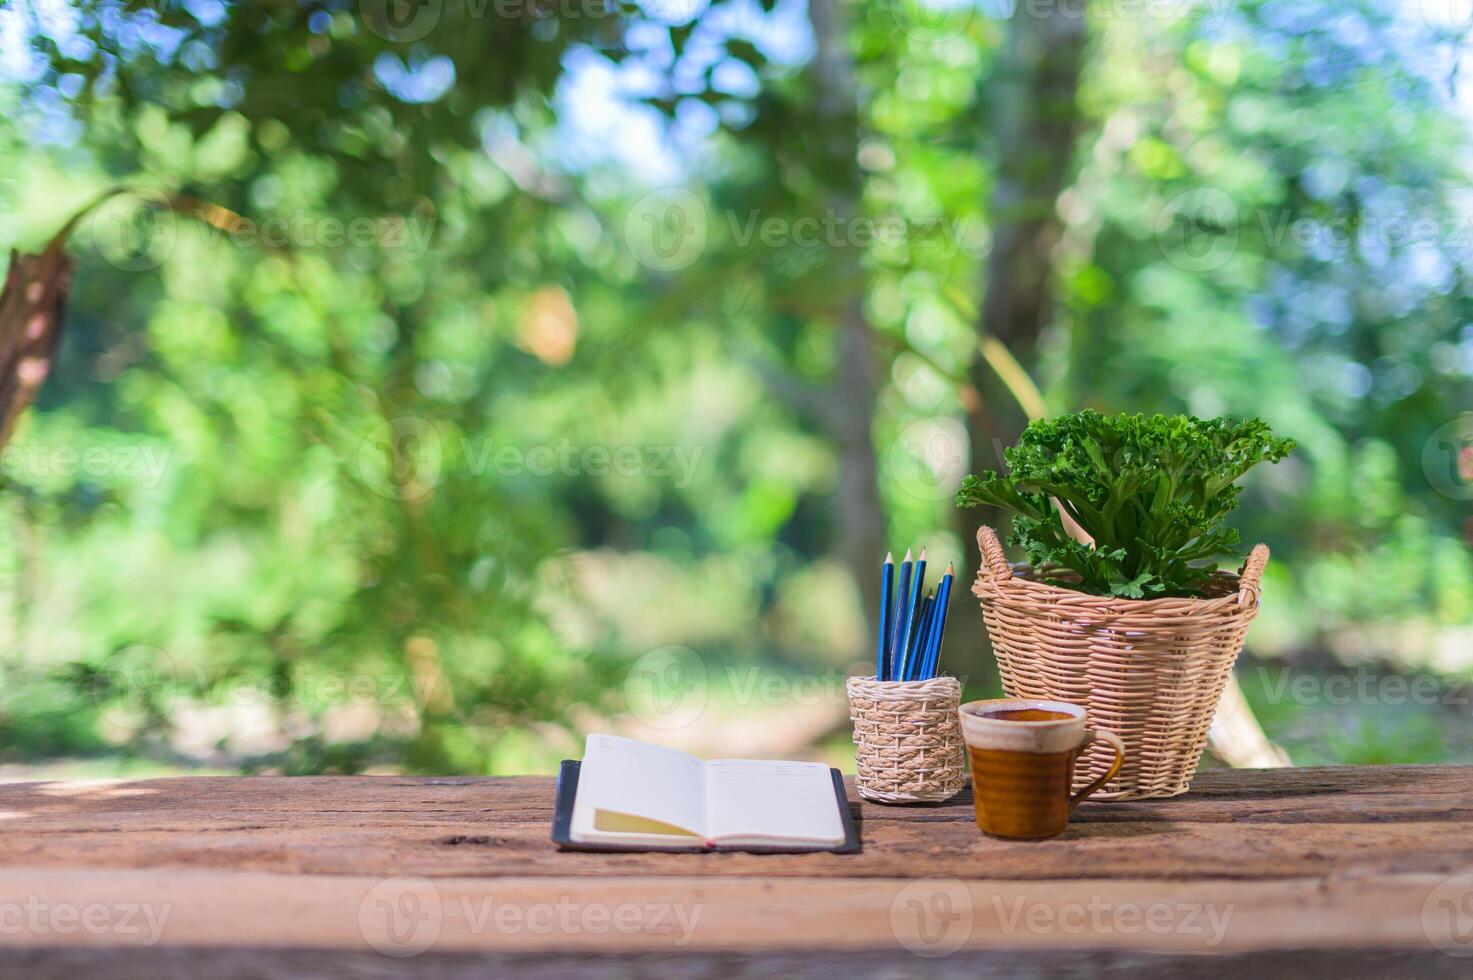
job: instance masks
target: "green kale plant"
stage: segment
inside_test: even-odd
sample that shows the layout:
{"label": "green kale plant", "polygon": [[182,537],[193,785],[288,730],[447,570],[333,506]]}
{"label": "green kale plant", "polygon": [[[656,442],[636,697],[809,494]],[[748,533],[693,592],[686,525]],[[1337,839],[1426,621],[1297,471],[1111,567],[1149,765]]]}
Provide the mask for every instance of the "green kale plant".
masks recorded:
{"label": "green kale plant", "polygon": [[[1031,563],[1047,581],[1082,592],[1139,599],[1200,596],[1220,557],[1238,554],[1239,536],[1224,520],[1238,505],[1241,489],[1236,482],[1258,462],[1282,460],[1294,447],[1294,440],[1274,438],[1266,422],[1140,414],[1107,416],[1089,410],[1028,424],[1017,445],[1004,451],[1009,473],[986,472],[966,478],[956,497],[957,507],[991,504],[1014,513],[1011,543],[1026,548]],[[1059,508],[1093,538],[1093,546],[1069,537]]]}

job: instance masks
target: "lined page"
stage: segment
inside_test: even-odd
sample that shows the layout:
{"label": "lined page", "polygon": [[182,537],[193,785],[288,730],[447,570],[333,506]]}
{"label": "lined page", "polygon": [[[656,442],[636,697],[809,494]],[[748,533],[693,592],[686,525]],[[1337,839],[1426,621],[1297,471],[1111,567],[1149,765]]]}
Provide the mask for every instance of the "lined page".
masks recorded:
{"label": "lined page", "polygon": [[685,753],[617,736],[592,734],[587,737],[574,808],[573,826],[576,831],[594,829],[596,809],[625,814],[665,823],[687,830],[695,837],[707,836],[704,762]]}
{"label": "lined page", "polygon": [[838,843],[845,838],[830,769],[827,765],[816,763],[739,760],[714,760],[707,763],[707,793],[712,839],[723,837],[752,837],[789,838]]}

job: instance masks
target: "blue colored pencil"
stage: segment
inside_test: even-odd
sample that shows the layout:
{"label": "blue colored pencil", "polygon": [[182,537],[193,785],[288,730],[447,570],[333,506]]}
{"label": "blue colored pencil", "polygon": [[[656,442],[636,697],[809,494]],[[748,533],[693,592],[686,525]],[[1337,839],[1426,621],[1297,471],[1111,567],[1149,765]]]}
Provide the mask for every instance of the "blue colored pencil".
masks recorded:
{"label": "blue colored pencil", "polygon": [[895,569],[892,554],[887,553],[882,569],[882,588],[879,633],[877,640],[877,680],[885,680],[887,674],[894,623],[894,579]]}
{"label": "blue colored pencil", "polygon": [[907,659],[905,680],[916,680],[923,679],[921,674],[924,658],[924,652],[928,646],[928,639],[932,625],[932,612],[935,602],[934,591],[922,601],[918,616],[921,625],[917,630],[913,648]]}
{"label": "blue colored pencil", "polygon": [[908,548],[900,566],[898,587],[896,595],[897,607],[894,619],[894,630],[884,680],[895,680],[899,679],[896,669],[902,657],[909,628],[908,618],[910,610],[908,602],[909,589],[912,569],[911,553]]}
{"label": "blue colored pencil", "polygon": [[902,681],[908,679],[908,668],[913,664],[914,644],[921,622],[919,614],[921,599],[923,595],[923,582],[926,563],[924,548],[920,557],[915,563],[909,591],[902,590],[901,599],[901,607],[907,619],[904,633],[898,634],[900,638],[896,651],[896,656],[901,668],[895,672],[894,679]]}
{"label": "blue colored pencil", "polygon": [[911,595],[909,599],[911,606],[910,614],[909,633],[905,647],[908,660],[913,652],[918,652],[915,648],[915,640],[922,624],[919,614],[921,601],[924,594],[924,582],[926,566],[926,552],[924,547],[914,567]]}
{"label": "blue colored pencil", "polygon": [[927,659],[927,667],[924,677],[935,677],[939,667],[939,658],[947,614],[949,610],[949,598],[954,576],[954,566],[949,562],[938,590],[936,605],[934,610],[935,626],[929,641],[930,650]]}
{"label": "blue colored pencil", "polygon": [[946,610],[942,594],[945,590],[944,586],[939,586],[937,602],[932,610],[933,625],[928,633],[927,644],[923,656],[921,674],[923,678],[935,677],[939,652],[939,644]]}
{"label": "blue colored pencil", "polygon": [[924,658],[923,677],[928,679],[936,676],[939,656],[941,634],[946,613],[946,607],[943,603],[940,586],[938,588],[938,600],[932,611],[933,624],[928,636],[927,651]]}

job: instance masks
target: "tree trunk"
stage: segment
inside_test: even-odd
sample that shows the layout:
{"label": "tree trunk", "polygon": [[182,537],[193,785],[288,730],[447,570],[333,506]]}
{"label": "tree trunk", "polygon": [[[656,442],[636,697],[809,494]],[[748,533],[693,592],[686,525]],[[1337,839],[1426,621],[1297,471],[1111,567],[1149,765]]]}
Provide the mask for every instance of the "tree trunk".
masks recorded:
{"label": "tree trunk", "polygon": [[[864,284],[858,248],[836,248],[831,280],[841,291],[836,300],[836,371],[826,399],[830,407],[829,426],[840,450],[840,474],[837,488],[839,555],[855,578],[871,636],[878,632],[880,562],[885,549],[886,520],[878,489],[873,422],[878,393],[874,336],[863,310]],[[817,49],[809,72],[814,92],[816,160],[831,189],[824,206],[842,222],[849,222],[859,215],[859,194],[862,182],[858,166],[859,125],[857,95],[850,44],[850,21],[842,0],[809,0],[809,15]]]}
{"label": "tree trunk", "polygon": [[[1080,127],[1077,93],[1087,34],[1083,3],[1058,6],[1048,17],[1030,13],[1026,4],[1018,4],[1010,21],[1005,58],[991,87],[998,173],[989,211],[993,245],[986,267],[978,330],[1001,341],[1031,375],[1036,369],[1039,337],[1050,316],[1052,254],[1062,231],[1055,205],[1069,178],[1073,151]],[[1013,444],[1027,421],[1026,414],[989,365],[980,357],[974,359],[969,378],[981,398],[969,414],[973,470],[1005,468],[1000,449]],[[978,554],[973,544],[978,523],[1001,524],[1001,514],[987,507],[960,511],[959,533],[967,548],[967,568],[958,574],[968,583],[978,568]],[[977,603],[968,601],[951,613],[957,618],[953,628],[959,652],[983,648],[985,630]],[[992,664],[977,658],[970,665],[991,668]]]}
{"label": "tree trunk", "polygon": [[0,293],[0,447],[4,446],[14,429],[19,417],[30,404],[50,370],[62,328],[64,307],[72,276],[72,265],[58,241],[37,255],[13,253],[3,289]]}

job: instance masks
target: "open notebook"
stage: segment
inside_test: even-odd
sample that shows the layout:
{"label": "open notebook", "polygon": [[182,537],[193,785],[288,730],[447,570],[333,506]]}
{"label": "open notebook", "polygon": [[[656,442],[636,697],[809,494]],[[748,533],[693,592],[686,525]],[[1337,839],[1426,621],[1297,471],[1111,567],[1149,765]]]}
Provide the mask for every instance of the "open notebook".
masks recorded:
{"label": "open notebook", "polygon": [[621,737],[594,734],[587,737],[583,761],[563,763],[552,838],[567,849],[635,849],[858,850],[858,841],[838,771],[817,763],[741,760],[701,760],[685,753]]}

